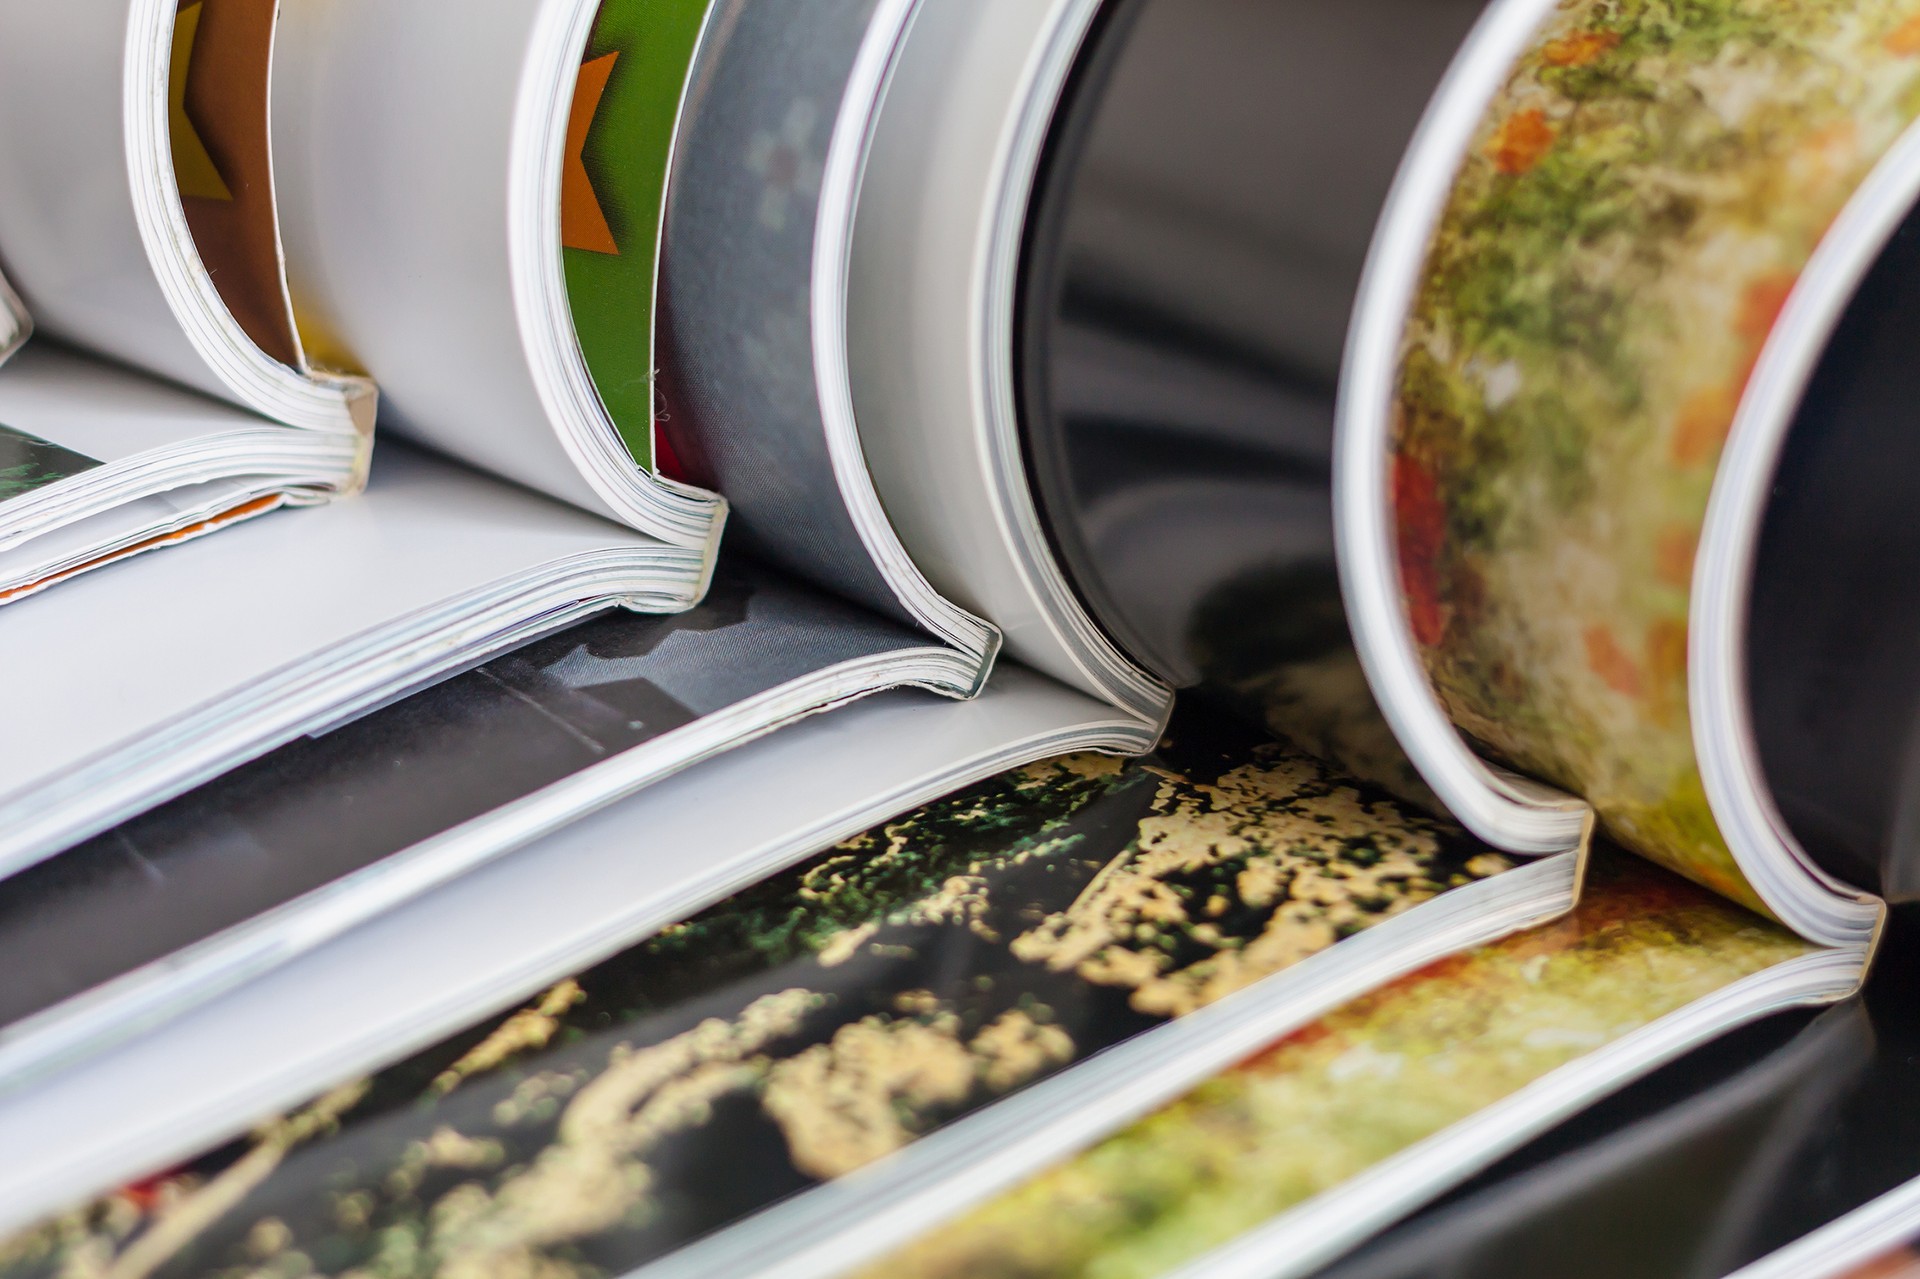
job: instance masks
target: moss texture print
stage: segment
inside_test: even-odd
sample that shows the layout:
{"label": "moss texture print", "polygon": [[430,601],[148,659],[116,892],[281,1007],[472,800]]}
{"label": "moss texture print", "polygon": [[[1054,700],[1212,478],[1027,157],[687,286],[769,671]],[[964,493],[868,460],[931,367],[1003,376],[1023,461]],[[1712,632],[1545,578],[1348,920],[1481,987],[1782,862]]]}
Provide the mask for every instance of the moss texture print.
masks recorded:
{"label": "moss texture print", "polygon": [[1157,755],[1136,763],[1076,755],[1017,770],[886,824],[692,919],[503,1016],[261,1127],[250,1137],[0,1244],[0,1273],[15,1276],[122,1272],[146,1275],[614,1276],[794,1192],[862,1167],[930,1131],[1113,1044],[1208,1003],[1439,894],[1510,867],[1458,830],[1406,812],[1380,792],[1346,783],[1304,757],[1188,716]]}
{"label": "moss texture print", "polygon": [[1920,7],[1911,0],[1574,0],[1561,4],[1486,113],[1433,240],[1405,340],[1397,401],[1392,485],[1403,592],[1414,638],[1445,707],[1458,725],[1500,760],[1587,797],[1620,842],[1717,891],[1759,908],[1716,829],[1694,761],[1688,709],[1687,634],[1692,566],[1719,454],[1764,341],[1827,226],[1920,110]]}
{"label": "moss texture print", "polygon": [[1038,1276],[1131,1279],[1164,1274],[1519,1090],[1554,1069],[1715,990],[1813,949],[1781,928],[1633,858],[1597,852],[1583,905],[1567,918],[1426,969],[1320,1020],[1080,1155],[957,1220],[867,1271],[862,1279],[1031,1279]]}
{"label": "moss texture print", "polygon": [[708,0],[605,0],[598,14],[576,83],[568,126],[560,187],[562,252],[573,325],[600,399],[634,460],[644,467],[653,467],[655,289],[663,199],[680,103]]}

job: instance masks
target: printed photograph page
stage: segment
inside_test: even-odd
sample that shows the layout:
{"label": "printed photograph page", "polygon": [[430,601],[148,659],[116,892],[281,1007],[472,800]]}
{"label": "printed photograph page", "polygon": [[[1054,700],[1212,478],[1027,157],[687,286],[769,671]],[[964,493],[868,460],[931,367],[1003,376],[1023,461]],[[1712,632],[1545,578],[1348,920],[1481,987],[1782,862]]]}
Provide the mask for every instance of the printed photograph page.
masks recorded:
{"label": "printed photograph page", "polygon": [[[865,501],[878,525],[885,526],[849,421],[853,406],[828,371],[846,364],[847,334],[818,326],[843,309],[844,252],[838,277],[825,263],[849,230],[826,221],[857,190],[859,151],[881,101],[872,51],[888,52],[901,11],[869,0],[834,0],[805,9],[755,0],[717,0],[690,79],[667,202],[662,268],[661,378],[666,410],[661,432],[693,478],[726,494],[732,506],[728,537],[753,553],[890,617],[925,626],[903,599],[933,594],[885,527],[862,527],[850,505]],[[973,651],[986,651],[994,643],[983,625],[949,605],[928,604]],[[832,416],[847,438],[831,441]]]}
{"label": "printed photograph page", "polygon": [[[1209,1253],[1533,1084],[1556,1069],[1719,990],[1812,950],[1808,944],[1731,903],[1625,854],[1597,850],[1584,899],[1572,916],[1432,967],[1326,1017],[1073,1158],[940,1228],[858,1273],[889,1276],[1160,1275],[1207,1262]],[[1270,1248],[1273,1273],[1298,1273],[1292,1259],[1322,1241],[1296,1238]]]}
{"label": "printed photograph page", "polygon": [[[1514,865],[1447,824],[1425,817],[1299,753],[1200,712],[1180,720],[1163,751],[1142,762],[1073,755],[1018,769],[851,839],[418,1056],[259,1129],[260,1134],[21,1235],[7,1246],[17,1274],[74,1255],[142,1255],[166,1275],[227,1264],[272,1231],[272,1257],[302,1255],[332,1274],[375,1263],[387,1241],[404,1237],[432,1274],[472,1264],[592,1265],[579,1273],[624,1272],[806,1189],[850,1174],[1026,1086],[1192,1012],[1459,886],[1501,876]],[[457,1218],[439,1205],[450,1192],[474,1210]],[[1708,904],[1710,922],[1734,911]]]}

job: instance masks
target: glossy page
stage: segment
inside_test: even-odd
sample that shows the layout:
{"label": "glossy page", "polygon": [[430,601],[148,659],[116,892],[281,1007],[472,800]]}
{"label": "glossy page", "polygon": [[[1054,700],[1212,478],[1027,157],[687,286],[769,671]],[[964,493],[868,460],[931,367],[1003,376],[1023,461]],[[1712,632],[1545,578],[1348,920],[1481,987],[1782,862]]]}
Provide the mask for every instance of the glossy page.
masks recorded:
{"label": "glossy page", "polygon": [[852,1172],[966,1114],[1448,891],[1509,867],[1475,842],[1229,725],[1188,717],[1159,755],[1141,763],[1075,755],[1020,769],[887,823],[555,987],[518,1013],[485,1021],[373,1079],[347,1085],[234,1145],[15,1239],[4,1255],[21,1273],[85,1251],[151,1258],[162,1275],[299,1256],[326,1274],[374,1265],[402,1238],[424,1274],[531,1264],[579,1275],[618,1274],[808,1186]]}
{"label": "glossy page", "polygon": [[[1155,1276],[1211,1261],[1210,1250],[1341,1185],[1624,1035],[1760,971],[1809,953],[1809,945],[1738,907],[1625,855],[1597,852],[1586,897],[1569,918],[1435,965],[1323,1018],[1091,1148],[860,1272],[865,1277]],[[1299,1264],[1289,1251],[1275,1250],[1267,1258],[1273,1273],[1293,1273]]]}
{"label": "glossy page", "polygon": [[[762,556],[884,614],[912,621],[846,509],[828,441],[818,364],[822,347],[845,343],[843,334],[817,332],[818,293],[839,288],[840,281],[814,278],[827,164],[869,29],[885,7],[876,0],[820,0],[804,9],[778,0],[718,0],[689,88],[672,175],[663,252],[663,370],[668,414],[661,432],[698,480],[726,494],[733,506],[730,535]],[[858,114],[845,126],[863,132]]]}
{"label": "glossy page", "polygon": [[[1494,760],[1583,797],[1619,842],[1719,892],[1762,909],[1799,909],[1782,894],[1765,904],[1722,833],[1731,815],[1712,807],[1694,743],[1720,726],[1692,722],[1695,688],[1709,673],[1689,668],[1689,630],[1699,626],[1695,557],[1736,413],[1771,411],[1747,396],[1756,369],[1828,229],[1895,147],[1920,108],[1920,44],[1903,5],[1818,3],[1756,9],[1728,2],[1628,10],[1585,0],[1546,12],[1481,114],[1443,204],[1401,332],[1392,403],[1390,493],[1404,630],[1451,722]],[[1870,920],[1846,924],[1863,938]]]}
{"label": "glossy page", "polygon": [[1920,367],[1913,358],[1920,317],[1912,282],[1920,272],[1920,221],[1910,220],[1890,243],[1833,336],[1789,435],[1761,536],[1748,615],[1748,685],[1761,764],[1784,817],[1806,850],[1833,874],[1907,902],[1920,892],[1920,755],[1920,667],[1913,659],[1920,632],[1920,527],[1914,518],[1920,440],[1913,428],[1913,406],[1920,401]]}
{"label": "glossy page", "polygon": [[684,86],[709,0],[603,0],[581,64],[569,121],[561,187],[561,241],[572,322],[598,395],[636,463],[655,467],[655,287],[666,180]]}
{"label": "glossy page", "polygon": [[1232,0],[1135,0],[1111,6],[1091,40],[1052,138],[1026,241],[1019,346],[1022,424],[1031,474],[1055,548],[1089,610],[1133,656],[1176,685],[1205,684],[1299,731],[1298,689],[1339,668],[1356,676],[1335,580],[1330,484],[1334,397],[1346,328],[1376,219],[1426,101],[1483,7],[1481,0],[1376,0],[1336,6]]}
{"label": "glossy page", "polygon": [[1510,1279],[1547,1274],[1573,1279],[1717,1279],[1755,1262],[1920,1174],[1920,1128],[1909,1102],[1920,1082],[1920,1024],[1911,1000],[1920,958],[1902,917],[1863,997],[1816,1015],[1789,1014],[1741,1031],[1675,1062],[1516,1153],[1441,1203],[1402,1223],[1324,1273],[1323,1279]]}

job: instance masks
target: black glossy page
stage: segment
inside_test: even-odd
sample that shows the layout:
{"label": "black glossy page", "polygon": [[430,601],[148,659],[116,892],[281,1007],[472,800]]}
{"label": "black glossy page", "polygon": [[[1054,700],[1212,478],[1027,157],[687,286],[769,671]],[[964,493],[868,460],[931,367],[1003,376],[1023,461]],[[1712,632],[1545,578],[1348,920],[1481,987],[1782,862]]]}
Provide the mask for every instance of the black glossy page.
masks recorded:
{"label": "black glossy page", "polygon": [[723,567],[701,606],[674,617],[611,612],[521,648],[323,735],[301,739],[0,885],[0,1026],[12,1023],[378,863],[383,858],[752,696],[850,659],[925,646],[915,633],[743,563]]}
{"label": "black glossy page", "polygon": [[1842,879],[1902,901],[1920,897],[1920,600],[1920,289],[1920,219],[1910,219],[1892,241],[1849,307],[1818,367],[1786,444],[1760,544],[1749,614],[1749,687],[1763,769],[1783,815],[1809,853]]}
{"label": "black glossy page", "polygon": [[1321,1274],[1330,1279],[1720,1279],[1920,1174],[1920,1011],[1912,996],[1920,981],[1920,918],[1901,918],[1864,996],[1820,1013],[1783,1015],[1715,1041],[1582,1114]]}
{"label": "black glossy page", "polygon": [[1299,0],[1135,0],[1110,18],[1083,64],[1068,108],[1056,124],[1027,239],[1019,352],[1022,413],[1030,469],[1057,552],[1093,615],[1134,657],[1180,687],[1208,681],[1292,731],[1302,692],[1351,661],[1334,573],[1330,480],[1334,400],[1346,327],[1375,222],[1420,112],[1483,5],[1479,0],[1374,0],[1332,5]]}

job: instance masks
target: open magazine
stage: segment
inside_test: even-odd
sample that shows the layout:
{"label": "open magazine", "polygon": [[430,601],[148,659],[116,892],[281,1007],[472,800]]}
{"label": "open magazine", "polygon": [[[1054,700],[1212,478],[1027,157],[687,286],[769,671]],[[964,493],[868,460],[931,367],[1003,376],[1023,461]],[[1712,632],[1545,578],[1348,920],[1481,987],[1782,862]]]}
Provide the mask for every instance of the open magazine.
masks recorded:
{"label": "open magazine", "polygon": [[[371,383],[314,366],[296,333],[283,265],[268,125],[268,77],[275,7],[224,0],[182,5],[157,2],[60,5],[11,29],[2,58],[0,252],[13,287],[0,290],[10,355],[36,325],[44,337],[18,356],[0,387],[4,474],[0,489],[0,601],[12,601],[87,568],[184,540],[287,504],[303,505],[358,489],[365,480],[376,408]],[[203,406],[108,362],[132,365],[208,396]],[[99,359],[63,356],[45,349],[45,336],[81,345]]]}
{"label": "open magazine", "polygon": [[[686,468],[724,473],[742,547],[716,567],[704,602],[671,618],[596,612],[615,602],[670,609],[672,597],[587,595],[588,575],[622,563],[581,544],[612,527],[532,495],[387,441],[367,495],[309,516],[189,548],[146,566],[136,585],[152,601],[277,540],[309,547],[328,577],[379,561],[378,585],[396,591],[389,547],[402,520],[442,581],[478,549],[532,556],[577,548],[575,574],[555,580],[532,564],[475,596],[513,626],[457,647],[444,615],[407,619],[436,664],[478,666],[439,684],[420,663],[372,679],[386,634],[350,636],[281,669],[252,643],[213,669],[195,654],[165,653],[218,680],[248,674],[251,687],[212,700],[201,685],[190,716],[167,720],[184,691],[140,684],[63,739],[81,763],[52,784],[23,787],[12,869],[52,859],[7,883],[25,918],[68,921],[37,937],[80,936],[114,918],[120,940],[20,987],[0,1029],[0,1080],[16,1081],[108,1044],[688,765],[790,721],[881,689],[909,684],[958,698],[980,692],[1002,643],[999,630],[935,592],[895,536],[868,473],[853,420],[844,302],[854,215],[885,87],[894,75],[913,6],[849,3],[832,14],[761,3],[716,6],[688,35],[671,102],[672,167],[653,176],[653,202],[668,194],[661,266],[671,300],[665,420]],[[393,353],[388,366],[370,357],[399,430],[410,431],[432,381],[426,363],[373,333],[396,309],[359,305],[343,284],[323,313],[335,339]],[[659,107],[610,72],[645,8],[609,4],[574,29],[581,102]],[[1084,698],[1082,730],[1033,749],[1079,745],[1137,754],[1156,740],[1169,694],[1137,677],[1125,700]],[[25,653],[55,643],[73,624],[61,611],[97,606],[117,584],[105,575],[72,586],[13,632]],[[564,250],[605,307],[652,283],[653,266],[600,269],[605,243]],[[328,33],[387,30],[327,7],[304,18],[323,25],[299,44],[316,67],[369,65],[321,56]],[[169,877],[185,906],[162,906],[137,868],[185,859],[199,869]],[[775,202],[756,167],[738,163],[756,139],[777,138]],[[85,733],[110,728],[128,735],[132,751],[87,757]],[[430,492],[458,485],[459,506],[432,528]],[[305,591],[300,609],[273,619],[309,625],[331,601]],[[54,685],[35,710],[51,718],[70,695]],[[323,519],[360,533],[315,541]],[[588,169],[608,207],[619,186]],[[545,605],[522,622],[512,611],[530,596]],[[1048,662],[1044,645],[1023,639],[1020,652]],[[301,155],[362,154],[317,143]],[[345,263],[373,231],[334,250]],[[408,117],[392,103],[375,111],[387,123]],[[393,329],[416,342],[425,321]],[[1110,685],[1082,676],[1080,687],[1097,695]]]}
{"label": "open magazine", "polygon": [[[272,753],[13,879],[16,909],[49,939],[111,926],[123,944],[80,949],[9,1007],[0,1063],[22,1108],[59,1115],[33,1098],[88,1070],[79,1060],[175,1018],[183,1027],[269,969],[321,954],[376,915],[428,905],[527,842],[535,863],[572,838],[563,825],[602,805],[651,832],[650,804],[621,797],[759,731],[890,682],[985,696],[996,720],[1073,706],[1079,719],[992,743],[938,737],[947,707],[918,705],[946,775],[955,782],[1075,746],[1137,753],[1159,738],[1171,691],[1104,637],[1054,556],[1022,463],[1015,341],[1023,237],[1057,102],[1071,90],[1093,6],[846,4],[831,12],[741,1],[715,6],[695,50],[666,189],[664,375],[667,433],[689,474],[711,473],[728,492],[745,558],[717,570],[711,602],[677,619],[590,621]],[[1236,979],[1205,987],[1200,1003],[1259,985],[1198,1030],[1220,1060],[1429,960],[1564,912],[1573,902],[1577,857],[1519,866],[1389,800],[1364,800],[1380,844],[1407,847],[1407,874],[1380,874],[1375,843],[1328,845],[1312,815],[1275,829],[1275,856],[1329,861],[1325,879],[1375,883],[1364,907],[1302,895],[1295,908],[1326,919],[1307,926],[1268,893],[1259,913],[1301,933]],[[354,1053],[307,1056],[285,1043],[261,1055],[283,1105],[336,1069],[365,1069],[401,1050],[398,1040],[358,1040]],[[115,1141],[108,1159],[69,1132],[61,1177],[45,1161],[33,1195],[100,1188],[161,1148]],[[152,1110],[147,1127],[174,1158],[240,1119],[241,1107],[206,1107],[186,1088]],[[627,930],[573,929],[614,949],[714,899],[661,887],[620,905]],[[788,860],[805,855],[827,796],[784,789]],[[1350,657],[1340,714],[1375,755],[1385,741]],[[470,1019],[547,971],[533,964],[449,1007]],[[1353,785],[1334,772],[1297,778],[1339,814]],[[409,1039],[459,1026],[444,1009],[409,1019]],[[932,171],[956,184],[950,199],[908,198]],[[728,866],[729,823],[716,813],[704,843]],[[990,342],[952,342],[985,314]],[[937,262],[940,273],[905,272],[901,255]],[[925,252],[959,235],[972,256]],[[368,359],[404,412],[393,375]],[[904,365],[925,369],[925,385],[896,376]],[[582,70],[607,55],[587,45]]]}
{"label": "open magazine", "polygon": [[[742,557],[721,566],[709,602],[670,621],[612,617],[563,631],[357,719],[365,703],[335,714],[320,742],[293,742],[144,816],[84,832],[91,841],[10,884],[22,916],[61,921],[46,936],[83,935],[109,918],[144,922],[18,994],[0,1031],[0,1079],[22,1080],[107,1046],[698,760],[797,717],[893,684],[957,695],[978,693],[995,654],[1084,697],[1087,721],[1073,744],[1134,754],[1157,741],[1171,691],[1115,647],[1085,611],[1052,551],[1022,467],[1014,339],[1022,236],[1055,105],[1071,83],[1093,7],[846,5],[835,14],[744,1],[715,7],[695,51],[668,183],[664,262],[669,436],[690,473],[712,472],[731,499]],[[1440,956],[1566,912],[1576,897],[1577,854],[1443,878],[1380,876],[1371,834],[1336,856],[1328,875],[1379,881],[1378,931],[1348,940],[1358,923],[1314,927],[1275,958],[1273,972],[1312,959],[1206,1023],[1213,1047],[1183,1054],[1190,1070],[1305,1023],[1342,1000]],[[1308,718],[1329,722],[1330,748],[1420,790],[1387,741],[1323,591],[1307,641],[1333,670],[1332,699]],[[192,911],[159,907],[139,868],[193,858]],[[772,192],[728,185],[766,138],[791,148]],[[1243,658],[1294,661],[1303,635],[1245,633]],[[1000,342],[985,349],[947,340],[983,308]],[[1417,844],[1431,837],[1399,809],[1378,819]],[[962,185],[938,201],[914,197],[932,172]],[[907,288],[902,252],[942,266]],[[978,247],[973,257],[920,250],[957,237]],[[273,873],[237,870],[265,857]],[[941,120],[966,127],[929,137]]]}
{"label": "open magazine", "polygon": [[[814,8],[725,0],[694,44],[664,198],[662,379],[673,453],[730,498],[744,554],[704,620],[591,622],[252,764],[104,835],[93,856],[214,856],[213,828],[252,803],[241,851],[307,802],[335,830],[350,793],[310,782],[406,741],[423,777],[467,775],[447,723],[511,722],[528,688],[562,706],[572,743],[467,794],[385,806],[339,862],[140,941],[19,1002],[1,1049],[20,1069],[0,1132],[25,1157],[0,1196],[12,1226],[122,1187],[14,1239],[23,1267],[102,1255],[188,1271],[241,1260],[352,1269],[404,1245],[423,1264],[682,1274],[1305,1273],[1597,1098],[1733,1026],[1858,988],[1897,882],[1874,829],[1832,826],[1805,840],[1782,810],[1821,794],[1799,727],[1848,652],[1846,574],[1810,572],[1789,532],[1895,434],[1898,368],[1854,357],[1898,342],[1920,44],[1893,6],[1646,9],[1540,0],[1324,12],[1185,0],[863,0]],[[788,629],[804,613],[826,663],[926,662],[909,683],[982,701],[893,700],[845,709],[663,781],[722,705],[659,661],[676,637],[807,662]],[[1061,757],[890,821],[809,863],[823,841],[1050,747],[1137,751],[1160,737],[1174,686],[1198,687],[1265,731],[1181,718],[1149,761]],[[76,921],[113,917],[57,859],[38,886]],[[1801,667],[1804,681],[1749,689],[1747,654]],[[762,709],[809,677],[779,665],[742,695]],[[1000,730],[943,744],[939,726],[990,705]],[[586,44],[575,99],[619,70]],[[1246,165],[1249,120],[1285,163]],[[1772,491],[1785,442],[1816,456]],[[1007,728],[1042,705],[1062,712],[1049,732]],[[1890,768],[1877,812],[1904,813]],[[1224,257],[1219,227],[1253,227]]]}
{"label": "open magazine", "polygon": [[[461,17],[475,37],[430,85],[378,69],[410,44],[398,12],[359,22],[343,9],[207,0],[198,5],[67,5],[9,37],[10,147],[35,148],[0,214],[0,255],[45,329],[69,345],[29,347],[0,380],[0,415],[60,448],[104,456],[106,434],[130,442],[121,474],[153,500],[111,495],[111,524],[150,548],[154,512],[184,503],[179,468],[216,455],[241,480],[194,481],[193,494],[257,484],[261,445],[340,451],[336,480],[285,491],[301,500],[361,483],[372,429],[372,383],[309,369],[359,367],[396,378],[381,415],[388,442],[356,500],[263,521],[22,602],[0,639],[12,667],[39,675],[16,695],[15,713],[45,730],[5,738],[0,870],[19,870],[276,746],[348,719],[503,651],[600,612],[677,613],[701,598],[713,571],[724,503],[658,472],[653,445],[653,304],[663,189],[681,97],[705,5],[681,5],[672,40],[647,40],[647,65],[588,94],[581,60],[589,40],[632,42],[618,6],[595,35],[596,5],[551,3],[521,16]],[[95,468],[19,497],[71,531],[105,469]],[[600,136],[619,136],[618,162],[583,187],[584,157]],[[602,196],[619,214],[617,244],[578,232]],[[287,405],[336,401],[335,437]],[[208,508],[256,515],[282,500],[248,488],[240,505]],[[108,199],[127,173],[158,194]],[[413,183],[429,155],[446,185]],[[104,205],[76,223],[70,206],[83,196]],[[479,110],[474,85],[497,94],[497,109]],[[88,565],[113,548],[89,541]],[[407,20],[440,21],[424,3]]]}

